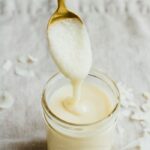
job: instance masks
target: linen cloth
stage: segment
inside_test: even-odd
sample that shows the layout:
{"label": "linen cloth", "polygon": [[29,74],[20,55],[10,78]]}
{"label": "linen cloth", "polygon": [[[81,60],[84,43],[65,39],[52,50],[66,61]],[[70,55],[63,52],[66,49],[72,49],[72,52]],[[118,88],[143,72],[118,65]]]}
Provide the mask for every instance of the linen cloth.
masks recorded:
{"label": "linen cloth", "polygon": [[[39,150],[46,150],[46,135],[42,115],[41,98],[43,87],[50,76],[57,70],[48,53],[48,48],[46,30],[47,23],[50,16],[56,7],[56,0],[0,0],[0,90],[5,90],[10,92],[14,98],[14,104],[10,109],[0,110],[0,150]],[[150,90],[150,0],[68,0],[67,3],[68,7],[82,17],[88,29],[92,45],[93,55],[93,66],[103,70],[116,81],[122,81],[132,88],[137,95],[142,92]],[[129,137],[128,139],[120,141],[119,150],[130,141],[130,139],[135,138],[134,129],[127,124],[128,130],[125,136]],[[32,64],[24,64],[18,62],[18,57],[31,55],[38,59],[38,61]],[[30,70],[34,72],[36,76],[30,76],[24,77],[16,74],[16,69],[17,67]],[[7,71],[3,69],[3,65],[6,60],[10,60],[12,64],[11,70]],[[138,102],[138,98],[134,100]],[[146,150],[150,149],[148,146]]]}

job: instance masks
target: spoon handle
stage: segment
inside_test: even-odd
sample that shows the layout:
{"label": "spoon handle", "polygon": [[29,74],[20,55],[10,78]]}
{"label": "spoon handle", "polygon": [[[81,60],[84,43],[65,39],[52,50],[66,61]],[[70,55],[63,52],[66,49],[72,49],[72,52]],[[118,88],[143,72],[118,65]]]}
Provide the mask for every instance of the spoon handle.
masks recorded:
{"label": "spoon handle", "polygon": [[67,8],[66,10],[65,1],[66,0],[58,0],[58,9],[56,9],[60,12],[66,12]]}

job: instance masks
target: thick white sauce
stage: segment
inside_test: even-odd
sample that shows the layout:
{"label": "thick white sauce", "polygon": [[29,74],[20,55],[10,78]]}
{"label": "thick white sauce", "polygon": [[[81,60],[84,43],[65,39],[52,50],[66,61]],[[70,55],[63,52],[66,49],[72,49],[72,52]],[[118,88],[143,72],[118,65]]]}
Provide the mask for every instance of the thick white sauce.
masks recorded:
{"label": "thick white sauce", "polygon": [[[110,110],[108,103],[108,99],[106,95],[100,90],[94,87],[90,86],[85,87],[83,84],[84,80],[88,74],[91,68],[92,64],[92,54],[90,42],[88,34],[85,26],[75,19],[65,19],[53,23],[48,29],[48,36],[50,48],[50,52],[54,61],[62,74],[70,80],[72,84],[72,88],[65,88],[61,90],[56,92],[52,98],[52,103],[50,106],[53,110],[60,118],[64,118],[71,121],[75,122],[80,123],[80,121],[88,123],[89,122],[95,121],[106,116]],[[71,116],[68,118],[64,116],[70,115]],[[65,94],[69,92],[69,97]],[[76,118],[75,121],[71,119]],[[74,89],[71,92],[70,89]]]}

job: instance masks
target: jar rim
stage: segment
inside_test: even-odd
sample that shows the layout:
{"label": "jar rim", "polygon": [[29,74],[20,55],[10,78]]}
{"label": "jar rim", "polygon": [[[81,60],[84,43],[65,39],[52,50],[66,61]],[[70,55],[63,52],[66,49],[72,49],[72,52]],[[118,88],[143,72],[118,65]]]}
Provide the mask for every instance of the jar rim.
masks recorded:
{"label": "jar rim", "polygon": [[[117,93],[116,97],[117,101],[117,104],[116,102],[115,106],[111,112],[106,116],[102,119],[100,119],[94,122],[82,124],[76,123],[72,123],[67,121],[60,118],[51,111],[48,106],[46,100],[46,91],[48,83],[50,82],[58,76],[62,74],[59,72],[53,74],[46,83],[46,84],[43,91],[42,98],[42,106],[44,111],[49,118],[53,117],[58,122],[62,123],[66,125],[69,125],[73,127],[77,127],[90,126],[100,123],[104,122],[106,120],[112,116],[119,108],[120,104],[120,93],[118,88],[115,82],[109,77],[104,73],[103,72],[98,70],[99,69],[92,69],[92,73],[87,74],[90,75],[91,75],[101,80],[103,80],[97,75],[93,75],[93,72],[100,74],[98,75],[102,75],[110,82],[111,82],[114,87],[113,87]],[[109,86],[110,88],[110,85]],[[111,88],[112,90],[112,87]]]}

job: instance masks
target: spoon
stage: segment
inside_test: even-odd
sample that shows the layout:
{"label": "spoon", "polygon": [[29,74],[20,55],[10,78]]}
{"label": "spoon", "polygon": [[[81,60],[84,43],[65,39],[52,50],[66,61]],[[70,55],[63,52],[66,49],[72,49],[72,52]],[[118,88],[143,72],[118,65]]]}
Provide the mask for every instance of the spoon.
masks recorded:
{"label": "spoon", "polygon": [[78,16],[72,12],[68,10],[65,4],[65,0],[58,0],[58,8],[57,9],[51,17],[48,22],[48,29],[50,25],[51,26],[54,22],[59,21],[63,19],[77,19],[82,25],[83,23],[79,16]]}

